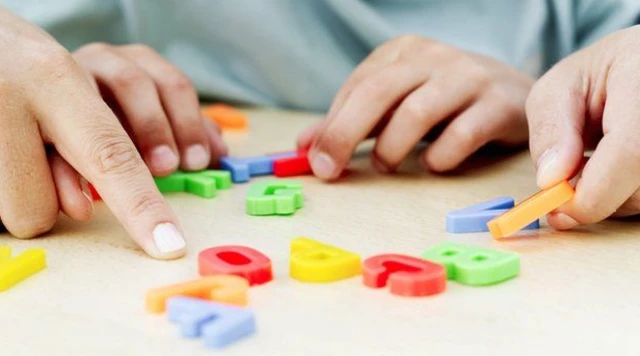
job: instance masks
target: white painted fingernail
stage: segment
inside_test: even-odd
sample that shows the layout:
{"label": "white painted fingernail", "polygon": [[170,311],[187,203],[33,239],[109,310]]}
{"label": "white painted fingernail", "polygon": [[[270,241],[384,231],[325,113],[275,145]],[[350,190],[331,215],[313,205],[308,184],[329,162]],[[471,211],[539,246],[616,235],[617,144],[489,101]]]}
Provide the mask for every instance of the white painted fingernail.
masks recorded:
{"label": "white painted fingernail", "polygon": [[557,174],[557,167],[558,156],[557,151],[553,148],[546,150],[539,158],[537,162],[537,183],[540,188],[544,189],[552,185],[558,181]]}
{"label": "white painted fingernail", "polygon": [[183,249],[186,245],[185,241],[181,234],[173,223],[162,223],[157,225],[153,231],[153,235],[154,241],[158,249],[162,253],[169,253],[177,251]]}
{"label": "white painted fingernail", "polygon": [[185,157],[187,166],[189,169],[196,170],[203,169],[207,167],[209,163],[209,156],[203,145],[197,144],[189,147],[186,152]]}

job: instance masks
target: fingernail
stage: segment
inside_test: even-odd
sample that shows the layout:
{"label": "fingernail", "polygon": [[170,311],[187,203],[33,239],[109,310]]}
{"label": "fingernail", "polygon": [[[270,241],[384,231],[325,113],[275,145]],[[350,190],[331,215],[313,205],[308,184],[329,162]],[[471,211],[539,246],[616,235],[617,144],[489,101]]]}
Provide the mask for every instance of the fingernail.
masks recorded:
{"label": "fingernail", "polygon": [[186,245],[185,241],[181,234],[173,223],[162,223],[157,225],[153,231],[153,236],[156,246],[161,253],[169,253],[177,251],[183,249]]}
{"label": "fingernail", "polygon": [[197,144],[188,148],[186,152],[186,164],[190,170],[196,170],[203,169],[207,167],[209,163],[209,156],[203,145]]}
{"label": "fingernail", "polygon": [[574,219],[567,215],[563,213],[557,213],[553,215],[554,219],[554,227],[559,230],[566,230],[571,229],[579,225],[579,223]]}
{"label": "fingernail", "polygon": [[317,176],[322,179],[329,179],[333,177],[336,169],[336,166],[332,158],[327,154],[323,152],[318,152],[312,159],[311,164],[316,175]]}
{"label": "fingernail", "polygon": [[155,169],[165,171],[169,171],[175,169],[179,162],[179,159],[175,152],[167,145],[162,145],[155,148],[151,151],[151,162]]}
{"label": "fingernail", "polygon": [[91,208],[91,213],[93,213],[94,209],[93,198],[90,190],[88,181],[85,178],[81,177],[80,180],[80,184],[81,190],[83,194],[89,203],[89,204]]}
{"label": "fingernail", "polygon": [[558,182],[561,178],[557,177],[555,172],[559,169],[556,168],[558,155],[556,150],[552,148],[553,149],[547,149],[539,158],[537,162],[537,184],[540,188],[544,189]]}

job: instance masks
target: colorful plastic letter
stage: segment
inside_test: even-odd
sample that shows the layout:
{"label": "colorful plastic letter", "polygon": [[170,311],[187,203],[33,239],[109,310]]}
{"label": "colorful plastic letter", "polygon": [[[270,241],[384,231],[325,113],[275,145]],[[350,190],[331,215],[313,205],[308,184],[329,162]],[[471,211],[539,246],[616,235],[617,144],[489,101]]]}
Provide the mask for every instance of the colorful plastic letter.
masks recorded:
{"label": "colorful plastic letter", "polygon": [[167,311],[168,319],[172,322],[180,324],[182,336],[190,338],[202,337],[206,346],[213,348],[222,348],[238,340],[254,333],[256,329],[255,318],[253,312],[248,309],[232,306],[186,297],[173,297],[167,301]]}
{"label": "colorful plastic letter", "polygon": [[269,215],[290,215],[304,206],[304,198],[302,192],[302,185],[298,182],[283,180],[275,180],[273,181],[259,182],[252,185],[247,192],[246,203],[246,210],[247,214],[260,216]]}
{"label": "colorful plastic letter", "polygon": [[251,177],[255,176],[272,174],[274,167],[274,160],[291,157],[297,154],[294,152],[283,152],[281,153],[276,153],[263,156],[246,157],[242,158],[232,157],[222,157],[220,160],[221,167],[231,173],[232,179],[236,183],[249,181]]}
{"label": "colorful plastic letter", "polygon": [[241,277],[230,275],[217,275],[204,277],[200,279],[159,288],[154,289],[147,292],[146,301],[147,310],[152,313],[164,313],[167,299],[176,296],[185,296],[210,300],[228,304],[240,305],[242,306],[247,304],[247,293],[249,286],[248,281]]}
{"label": "colorful plastic letter", "polygon": [[223,129],[244,130],[248,127],[248,119],[242,112],[235,108],[224,104],[212,104],[201,109],[201,113],[202,115],[218,125]]}
{"label": "colorful plastic letter", "polygon": [[353,277],[361,273],[361,268],[360,255],[328,245],[303,237],[295,238],[291,243],[290,258],[290,274],[292,278],[304,282],[322,283],[331,282]]}
{"label": "colorful plastic letter", "polygon": [[502,238],[512,234],[542,216],[552,211],[573,198],[574,190],[567,181],[563,181],[555,186],[541,191],[525,200],[513,208],[502,215],[488,222],[488,227],[494,238]]}
{"label": "colorful plastic letter", "polygon": [[216,194],[217,189],[227,189],[231,187],[231,176],[229,172],[217,170],[206,170],[197,172],[183,172],[179,171],[164,177],[155,177],[154,179],[159,190],[163,193],[186,192],[206,198],[213,198]]}
{"label": "colorful plastic letter", "polygon": [[231,173],[232,179],[234,183],[248,182],[250,178],[249,166],[244,160],[236,158],[230,157],[222,157],[220,160],[220,165],[222,169],[227,170]]}
{"label": "colorful plastic letter", "polygon": [[[488,201],[473,205],[463,209],[453,211],[447,214],[446,219],[446,231],[452,233],[461,233],[484,232],[488,231],[487,223],[492,219],[504,213],[515,205],[512,197],[500,197]],[[536,220],[523,229],[535,229],[539,228],[539,220]]]}
{"label": "colorful plastic letter", "polygon": [[199,255],[199,272],[201,276],[223,274],[237,275],[248,280],[250,285],[254,285],[267,283],[273,279],[271,260],[266,256],[257,250],[244,246],[218,246],[202,250]]}
{"label": "colorful plastic letter", "polygon": [[5,291],[40,271],[46,267],[46,254],[44,249],[30,249],[17,256],[12,259],[10,257],[11,249],[8,247],[0,247],[0,292]]}
{"label": "colorful plastic letter", "polygon": [[212,198],[216,196],[216,184],[215,180],[205,176],[193,175],[187,175],[185,178],[185,191],[192,194],[197,195],[204,198]]}
{"label": "colorful plastic letter", "polygon": [[273,171],[275,176],[280,177],[287,177],[301,175],[311,174],[312,170],[309,162],[306,150],[301,150],[294,153],[293,157],[289,157],[279,158],[274,160],[273,167]]}
{"label": "colorful plastic letter", "polygon": [[161,177],[153,177],[156,185],[161,193],[169,193],[182,192],[186,191],[185,184],[186,173],[178,171],[174,173],[167,176]]}
{"label": "colorful plastic letter", "polygon": [[519,274],[520,268],[520,259],[518,255],[511,253],[445,242],[423,252],[422,257],[429,260],[443,264],[446,268],[448,278],[467,285],[489,285],[496,284],[515,277]]}
{"label": "colorful plastic letter", "polygon": [[433,295],[443,292],[446,288],[446,274],[445,269],[442,265],[421,259],[399,254],[384,254],[371,257],[365,260],[363,264],[363,281],[366,286],[373,288],[381,288],[388,284],[392,294],[403,296],[414,297]]}
{"label": "colorful plastic letter", "polygon": [[200,176],[207,177],[215,181],[215,185],[217,190],[224,190],[232,188],[232,183],[231,176],[230,172],[223,170],[203,170],[205,171],[195,172]]}
{"label": "colorful plastic letter", "polygon": [[250,177],[258,175],[262,175],[271,174],[272,170],[272,163],[271,159],[265,156],[259,156],[257,157],[242,158],[226,157],[222,157],[220,160],[221,168],[230,172],[232,177],[233,182],[239,183],[249,181]]}

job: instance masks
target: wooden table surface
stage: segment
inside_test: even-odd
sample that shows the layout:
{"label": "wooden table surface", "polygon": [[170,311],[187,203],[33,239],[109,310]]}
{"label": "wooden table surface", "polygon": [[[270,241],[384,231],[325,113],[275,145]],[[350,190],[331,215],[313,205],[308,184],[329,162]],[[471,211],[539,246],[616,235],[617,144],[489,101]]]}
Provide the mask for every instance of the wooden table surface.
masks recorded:
{"label": "wooden table surface", "polygon": [[[146,257],[127,236],[102,202],[97,204],[94,220],[79,224],[63,218],[49,235],[26,242],[0,235],[0,244],[14,247],[14,253],[37,246],[47,249],[49,268],[0,296],[0,355],[204,355],[216,353],[228,355],[483,355],[596,354],[640,354],[640,224],[636,221],[610,221],[571,232],[557,233],[547,227],[504,242],[495,242],[488,233],[452,235],[443,231],[446,212],[497,196],[510,195],[519,200],[535,191],[533,166],[526,152],[491,161],[481,159],[457,175],[441,176],[420,172],[413,156],[397,175],[382,176],[370,169],[366,147],[352,161],[353,172],[339,183],[325,184],[312,177],[301,177],[307,205],[291,217],[254,217],[244,214],[246,184],[239,184],[210,200],[184,194],[170,195],[168,199],[182,221],[190,251],[185,258],[167,263]],[[492,287],[470,287],[450,282],[445,293],[436,296],[413,299],[392,296],[386,289],[374,290],[363,287],[360,277],[326,285],[302,284],[288,277],[288,244],[296,236],[306,236],[368,256],[393,252],[414,255],[443,240],[520,253],[522,274],[514,280]],[[150,288],[197,278],[197,253],[204,248],[224,244],[240,244],[254,247],[269,256],[274,263],[275,281],[250,289],[250,305],[257,314],[258,333],[221,351],[205,349],[201,341],[180,338],[177,327],[160,316],[147,314],[143,307],[144,293]],[[251,131],[226,135],[233,155],[251,155],[291,149],[297,133],[320,116],[267,110],[250,111]]]}

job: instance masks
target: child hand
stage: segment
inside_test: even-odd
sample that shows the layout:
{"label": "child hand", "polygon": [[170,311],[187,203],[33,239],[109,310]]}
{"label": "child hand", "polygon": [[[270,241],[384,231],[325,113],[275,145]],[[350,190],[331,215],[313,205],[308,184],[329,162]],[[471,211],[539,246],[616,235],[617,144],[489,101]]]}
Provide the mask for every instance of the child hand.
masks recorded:
{"label": "child hand", "polygon": [[220,136],[220,132],[216,126],[208,120],[201,118],[197,93],[188,78],[176,67],[171,64],[149,47],[141,45],[114,46],[102,43],[94,43],[82,47],[73,53],[74,58],[97,84],[105,99],[120,118],[153,174],[157,176],[169,175],[180,166],[183,170],[198,170],[217,164],[219,158],[227,153],[227,149]]}
{"label": "child hand", "polygon": [[[82,70],[67,51],[41,30],[0,7],[0,42],[5,50],[0,51],[0,163],[0,213],[3,225],[16,237],[27,238],[49,231],[56,221],[60,209],[72,218],[82,221],[90,217],[92,207],[90,199],[86,198],[80,186],[80,174],[91,181],[132,238],[151,256],[166,259],[179,257],[185,253],[185,245],[176,217],[156,187],[148,169],[116,117],[87,80]],[[49,147],[49,156],[44,147]]]}
{"label": "child hand", "polygon": [[346,166],[357,145],[369,136],[379,133],[371,159],[375,168],[382,172],[392,172],[425,135],[441,124],[447,125],[443,132],[421,155],[420,160],[424,167],[437,172],[451,170],[486,143],[493,142],[508,145],[517,145],[526,142],[528,131],[523,107],[533,80],[502,63],[486,57],[469,53],[417,36],[404,36],[389,41],[378,48],[358,66],[339,91],[324,121],[309,128],[297,140],[301,149],[310,146],[310,161],[315,174],[322,179],[336,179]]}
{"label": "child hand", "polygon": [[[628,216],[640,213],[640,75],[640,27],[635,27],[616,33],[585,49],[572,55],[552,68],[534,87],[527,102],[527,111],[531,136],[530,141],[531,153],[537,167],[537,182],[542,189],[578,174],[574,199],[548,216],[548,223],[558,229],[568,229],[581,224],[595,223],[610,216]],[[592,156],[582,168],[584,150],[594,149]]]}

